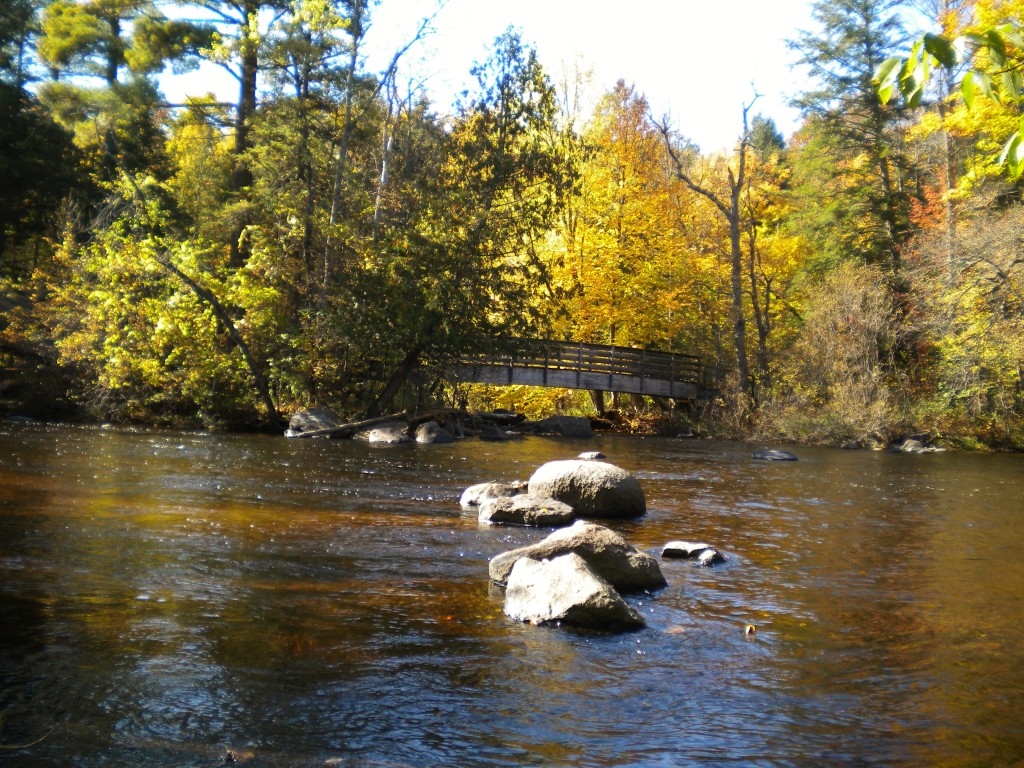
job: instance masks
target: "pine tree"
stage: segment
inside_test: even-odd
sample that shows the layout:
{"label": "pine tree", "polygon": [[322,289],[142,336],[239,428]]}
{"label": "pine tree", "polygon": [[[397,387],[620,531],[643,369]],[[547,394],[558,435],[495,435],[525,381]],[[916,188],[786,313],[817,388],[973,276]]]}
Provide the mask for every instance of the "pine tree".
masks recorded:
{"label": "pine tree", "polygon": [[829,239],[833,256],[839,259],[857,257],[882,266],[895,276],[901,271],[900,246],[907,236],[909,199],[912,175],[907,159],[901,154],[899,127],[906,111],[894,105],[883,105],[872,80],[877,67],[905,42],[905,33],[898,14],[899,0],[817,0],[812,13],[821,28],[815,32],[804,32],[790,45],[802,54],[799,63],[807,67],[816,86],[793,100],[806,116],[804,164],[796,163],[798,176],[805,182],[802,191],[808,197],[806,209],[818,219],[811,226]]}

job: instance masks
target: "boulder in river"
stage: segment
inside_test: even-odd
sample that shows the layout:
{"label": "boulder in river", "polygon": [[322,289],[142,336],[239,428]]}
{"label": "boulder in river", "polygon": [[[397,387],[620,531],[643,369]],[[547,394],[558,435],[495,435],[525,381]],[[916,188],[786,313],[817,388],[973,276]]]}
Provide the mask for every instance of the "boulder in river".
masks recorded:
{"label": "boulder in river", "polygon": [[478,518],[481,523],[522,525],[536,527],[556,527],[569,525],[576,517],[570,506],[550,498],[539,497],[528,494],[521,494],[513,496],[486,500],[480,504]]}
{"label": "boulder in river", "polygon": [[672,559],[693,559],[703,566],[709,566],[724,562],[726,558],[718,550],[705,543],[681,541],[670,541],[662,548],[662,557]]}
{"label": "boulder in river", "polygon": [[921,454],[928,453],[943,452],[944,449],[925,444],[923,440],[912,437],[907,437],[899,440],[892,444],[889,448],[890,452]]}
{"label": "boulder in river", "polygon": [[442,444],[454,442],[454,436],[434,421],[428,421],[417,426],[415,434],[415,439],[417,443],[426,444]]}
{"label": "boulder in river", "polygon": [[490,482],[473,485],[465,489],[460,499],[460,505],[465,508],[476,507],[488,500],[515,496],[526,491],[526,483],[522,481],[514,481],[509,483],[501,482]]}
{"label": "boulder in river", "polygon": [[641,616],[629,606],[608,582],[603,579],[577,554],[569,553],[547,561],[540,561],[530,558],[521,558],[516,562],[509,575],[504,607],[504,613],[515,620],[540,624],[555,622],[581,627],[609,631],[633,630],[644,627],[645,623]]}
{"label": "boulder in river", "polygon": [[355,438],[378,444],[391,444],[408,443],[412,440],[407,431],[408,425],[403,422],[384,422],[355,434]]}
{"label": "boulder in river", "polygon": [[341,422],[340,416],[331,409],[321,406],[317,406],[312,408],[301,410],[292,415],[285,435],[292,436],[324,429],[336,428]]}
{"label": "boulder in river", "polygon": [[607,458],[606,455],[598,451],[590,451],[579,454],[577,458],[581,460],[602,460]]}
{"label": "boulder in river", "polygon": [[754,451],[752,455],[755,460],[766,461],[797,461],[798,457],[794,454],[785,450],[773,449],[760,449]]}
{"label": "boulder in river", "polygon": [[645,495],[638,480],[624,469],[603,461],[575,459],[549,462],[541,466],[530,479],[528,488],[531,494],[550,497],[570,505],[579,517],[598,518],[636,518],[646,513]]}
{"label": "boulder in river", "polygon": [[549,417],[530,424],[531,429],[536,431],[556,434],[564,437],[583,438],[592,438],[593,432],[590,420],[584,417],[559,415]]}
{"label": "boulder in river", "polygon": [[656,559],[635,549],[619,534],[603,526],[579,520],[571,526],[557,530],[536,544],[508,551],[493,558],[489,565],[489,574],[492,581],[504,586],[516,561],[525,556],[537,560],[550,559],[572,552],[583,558],[595,572],[617,589],[628,592],[656,589],[666,586],[666,582]]}

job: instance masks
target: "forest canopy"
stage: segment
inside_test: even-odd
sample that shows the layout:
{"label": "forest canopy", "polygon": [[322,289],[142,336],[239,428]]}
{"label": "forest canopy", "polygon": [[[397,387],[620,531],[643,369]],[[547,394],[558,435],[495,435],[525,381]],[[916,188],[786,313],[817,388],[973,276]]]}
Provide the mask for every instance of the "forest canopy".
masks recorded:
{"label": "forest canopy", "polygon": [[[541,53],[513,29],[499,36],[471,72],[475,82],[453,113],[399,78],[404,47],[381,73],[366,69],[364,47],[377,3],[365,0],[7,0],[0,14],[0,396],[7,413],[233,428],[273,426],[296,409],[322,404],[352,416],[447,402],[590,413],[607,408],[604,397],[569,391],[460,391],[443,377],[444,361],[505,350],[515,339],[550,339],[689,353],[720,376],[716,396],[685,411],[653,399],[613,400],[614,409],[698,422],[703,431],[725,436],[869,444],[916,432],[974,445],[1024,448],[1024,211],[1021,207],[1023,3],[1018,0],[936,0],[928,5],[928,29],[907,28],[910,5],[893,0],[820,0],[813,5],[814,29],[793,32],[794,94],[802,123],[787,137],[749,94],[736,94],[736,143],[728,152],[703,152],[648,106],[641,83],[614,82],[589,102],[577,97],[589,85],[582,73],[556,81]],[[201,65],[223,68],[238,86],[230,101],[198,93],[172,105],[160,90],[169,79]]]}

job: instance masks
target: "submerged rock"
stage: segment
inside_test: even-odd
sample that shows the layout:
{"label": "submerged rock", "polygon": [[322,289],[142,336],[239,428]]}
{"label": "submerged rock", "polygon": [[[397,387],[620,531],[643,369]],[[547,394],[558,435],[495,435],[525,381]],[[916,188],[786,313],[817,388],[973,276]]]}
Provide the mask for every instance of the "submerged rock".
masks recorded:
{"label": "submerged rock", "polygon": [[574,459],[550,462],[542,465],[529,480],[529,492],[534,495],[550,497],[570,505],[579,517],[600,518],[632,518],[642,516],[646,511],[645,495],[638,480],[625,470],[603,461]]}
{"label": "submerged rock", "polygon": [[499,554],[489,562],[489,577],[498,584],[505,584],[516,561],[524,557],[540,560],[553,558],[572,552],[583,558],[595,572],[620,591],[639,591],[662,588],[666,582],[656,559],[635,549],[619,534],[603,526],[578,520],[571,526],[556,530],[539,543]]}
{"label": "submerged rock", "polygon": [[761,449],[754,451],[752,456],[755,460],[768,461],[797,461],[798,457],[794,454],[787,451],[776,449]]}
{"label": "submerged rock", "polygon": [[521,494],[512,496],[486,500],[480,504],[478,518],[481,523],[498,524],[508,524],[538,527],[555,527],[569,525],[576,516],[570,506],[550,498],[534,496],[530,494]]}
{"label": "submerged rock", "polygon": [[557,622],[580,627],[610,631],[634,630],[644,627],[645,623],[641,616],[629,606],[608,582],[603,579],[577,554],[569,553],[547,561],[524,558],[517,560],[509,575],[504,607],[505,614],[516,620],[538,624]]}

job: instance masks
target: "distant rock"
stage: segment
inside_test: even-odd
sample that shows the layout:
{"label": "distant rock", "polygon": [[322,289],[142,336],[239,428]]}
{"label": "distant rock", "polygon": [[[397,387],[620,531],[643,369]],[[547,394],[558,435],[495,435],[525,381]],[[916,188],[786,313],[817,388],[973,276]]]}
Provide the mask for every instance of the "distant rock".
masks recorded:
{"label": "distant rock", "polygon": [[754,451],[752,455],[755,460],[766,461],[797,461],[798,457],[794,454],[787,451],[775,449],[761,449]]}
{"label": "distant rock", "polygon": [[454,442],[454,437],[436,422],[430,421],[421,424],[417,426],[415,434],[415,439],[417,443],[426,444],[444,444]]}
{"label": "distant rock", "polygon": [[944,449],[925,444],[922,440],[912,437],[906,437],[893,443],[889,448],[889,452],[921,454],[940,452],[944,452]]}
{"label": "distant rock", "polygon": [[480,440],[492,442],[499,442],[511,440],[512,436],[498,425],[492,422],[483,422],[479,429],[478,435]]}
{"label": "distant rock", "polygon": [[513,496],[486,500],[480,504],[478,519],[481,523],[522,525],[536,527],[556,527],[568,525],[575,519],[575,514],[570,506],[550,498],[539,497],[528,494],[521,494]]}
{"label": "distant rock", "polygon": [[643,628],[645,623],[641,616],[629,606],[608,582],[603,579],[578,554],[570,553],[547,561],[525,558],[518,559],[509,575],[504,607],[504,613],[515,620],[540,624],[556,622],[579,627],[609,631],[623,631]]}
{"label": "distant rock", "polygon": [[565,437],[582,438],[591,438],[593,434],[590,420],[584,417],[559,415],[546,418],[529,424],[530,431],[554,434]]}
{"label": "distant rock", "polygon": [[598,451],[590,451],[579,454],[577,458],[581,460],[602,460],[606,458],[606,455]]}
{"label": "distant rock", "polygon": [[666,544],[662,550],[662,558],[693,559],[703,566],[710,566],[726,561],[725,556],[706,543],[699,543],[683,541],[673,541]]}
{"label": "distant rock", "polygon": [[593,460],[574,459],[550,462],[542,465],[529,480],[529,493],[539,496],[547,496],[571,505],[578,517],[599,518],[636,518],[646,513],[645,495],[638,480],[627,471],[609,463]]}
{"label": "distant rock", "polygon": [[603,526],[578,520],[571,526],[557,530],[536,544],[509,551],[494,557],[489,563],[489,574],[492,581],[504,585],[517,559],[527,557],[539,560],[550,559],[572,552],[582,557],[596,573],[619,590],[626,591],[640,591],[660,588],[667,585],[656,559],[645,553],[640,552],[630,545],[617,533]]}
{"label": "distant rock", "polygon": [[413,442],[407,431],[408,425],[403,422],[384,422],[373,427],[356,433],[354,438],[377,444],[399,444]]}
{"label": "distant rock", "polygon": [[286,434],[292,436],[318,430],[336,428],[341,422],[340,416],[331,409],[322,406],[318,406],[309,409],[301,410],[291,416]]}
{"label": "distant rock", "polygon": [[465,489],[460,499],[461,506],[465,508],[473,508],[488,500],[515,496],[526,492],[526,483],[522,481],[514,481],[509,483],[501,482],[490,482],[473,485]]}

